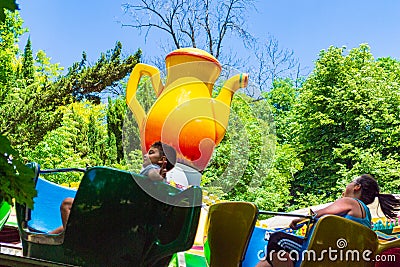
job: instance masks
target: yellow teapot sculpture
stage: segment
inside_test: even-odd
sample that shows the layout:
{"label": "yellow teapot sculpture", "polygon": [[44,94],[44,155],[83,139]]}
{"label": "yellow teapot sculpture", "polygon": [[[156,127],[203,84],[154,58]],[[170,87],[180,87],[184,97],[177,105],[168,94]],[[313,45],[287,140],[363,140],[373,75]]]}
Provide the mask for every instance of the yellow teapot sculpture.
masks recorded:
{"label": "yellow teapot sculpture", "polygon": [[[207,165],[212,155],[214,148],[222,139],[226,131],[229,117],[231,101],[234,93],[240,88],[248,86],[248,74],[238,74],[227,80],[216,98],[212,98],[212,92],[214,84],[221,72],[221,66],[217,59],[205,51],[194,48],[184,48],[173,51],[166,56],[167,79],[164,87],[160,78],[160,71],[155,67],[140,63],[135,66],[130,76],[127,87],[126,100],[129,107],[134,114],[139,127],[140,132],[142,151],[147,151],[151,144],[159,140],[176,148],[178,161],[199,171],[203,170]],[[150,76],[153,88],[158,98],[147,114],[136,98],[136,94],[140,78],[145,75]]]}

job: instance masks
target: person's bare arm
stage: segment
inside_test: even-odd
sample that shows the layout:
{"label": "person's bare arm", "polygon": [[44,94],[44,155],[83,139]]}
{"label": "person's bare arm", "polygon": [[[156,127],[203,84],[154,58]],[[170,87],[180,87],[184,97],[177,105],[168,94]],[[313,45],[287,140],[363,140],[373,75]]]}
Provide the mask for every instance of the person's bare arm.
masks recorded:
{"label": "person's bare arm", "polygon": [[153,180],[154,181],[161,181],[165,179],[166,177],[166,171],[167,173],[166,166],[167,162],[165,157],[161,157],[163,158],[159,161],[158,160],[158,165],[162,168],[158,169],[153,169],[149,170],[147,175],[149,179]]}
{"label": "person's bare arm", "polygon": [[[318,218],[324,215],[333,214],[333,215],[346,214],[353,208],[355,201],[354,199],[348,197],[344,197],[337,200],[335,202],[328,206],[322,209],[315,211],[315,218]],[[293,229],[297,229],[299,228],[297,224],[304,221],[304,218],[296,218],[290,223],[289,227]]]}
{"label": "person's bare arm", "polygon": [[160,175],[159,170],[155,169],[152,169],[148,171],[148,175],[147,175],[150,180],[155,181],[162,181],[164,178]]}
{"label": "person's bare arm", "polygon": [[348,197],[344,197],[337,200],[335,202],[328,206],[322,209],[315,211],[316,215],[316,219],[324,215],[333,214],[333,215],[346,214],[353,208],[355,201],[354,199]]}

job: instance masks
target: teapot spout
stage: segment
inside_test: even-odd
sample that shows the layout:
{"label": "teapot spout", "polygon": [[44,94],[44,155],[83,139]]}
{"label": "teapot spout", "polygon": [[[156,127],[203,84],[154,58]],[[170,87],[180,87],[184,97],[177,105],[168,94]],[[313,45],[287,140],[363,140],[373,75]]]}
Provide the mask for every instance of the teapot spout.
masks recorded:
{"label": "teapot spout", "polygon": [[243,73],[234,76],[227,80],[223,86],[219,94],[215,99],[216,100],[213,107],[215,114],[216,123],[215,140],[215,144],[217,144],[221,141],[224,136],[228,123],[232,98],[234,93],[239,89],[247,86],[248,82],[248,73]]}
{"label": "teapot spout", "polygon": [[227,80],[223,86],[219,94],[216,98],[216,100],[218,100],[224,103],[229,106],[230,106],[233,95],[238,89],[242,88],[247,86],[248,82],[248,74],[246,73],[242,73],[234,76]]}

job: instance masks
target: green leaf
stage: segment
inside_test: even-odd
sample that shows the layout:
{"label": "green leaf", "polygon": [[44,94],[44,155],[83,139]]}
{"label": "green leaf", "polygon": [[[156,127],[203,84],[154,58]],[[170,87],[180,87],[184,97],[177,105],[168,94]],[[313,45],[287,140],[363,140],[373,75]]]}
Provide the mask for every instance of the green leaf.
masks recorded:
{"label": "green leaf", "polygon": [[36,195],[33,178],[34,174],[33,170],[22,164],[16,151],[12,148],[8,139],[0,134],[0,196],[11,205],[13,197],[17,203],[25,204],[29,207],[33,207],[33,199]]}
{"label": "green leaf", "polygon": [[18,10],[18,5],[15,0],[1,0],[0,3],[0,21],[4,22],[3,21],[5,20],[5,16],[4,9],[7,9],[11,11]]}

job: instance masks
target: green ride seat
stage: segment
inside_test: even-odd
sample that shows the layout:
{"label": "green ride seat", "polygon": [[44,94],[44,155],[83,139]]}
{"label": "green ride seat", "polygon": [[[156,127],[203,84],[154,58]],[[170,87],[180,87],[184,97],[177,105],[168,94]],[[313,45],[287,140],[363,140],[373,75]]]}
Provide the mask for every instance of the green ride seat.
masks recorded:
{"label": "green ride seat", "polygon": [[200,188],[195,186],[182,191],[162,182],[154,182],[142,176],[125,171],[104,167],[94,167],[86,170],[76,194],[64,233],[54,235],[29,231],[27,226],[26,207],[17,204],[17,217],[23,249],[24,256],[75,265],[88,266],[167,266],[171,257],[175,252],[187,250],[193,245],[200,213],[202,193]]}
{"label": "green ride seat", "polygon": [[0,197],[0,230],[2,230],[4,225],[7,221],[11,213],[11,205],[7,202],[3,200]]}
{"label": "green ride seat", "polygon": [[255,204],[248,202],[220,202],[210,206],[207,220],[204,231],[206,238],[204,245],[204,252],[208,266],[215,267],[228,267],[241,266],[244,259],[245,253],[257,219],[258,214],[258,210]]}

